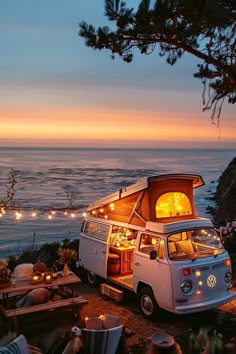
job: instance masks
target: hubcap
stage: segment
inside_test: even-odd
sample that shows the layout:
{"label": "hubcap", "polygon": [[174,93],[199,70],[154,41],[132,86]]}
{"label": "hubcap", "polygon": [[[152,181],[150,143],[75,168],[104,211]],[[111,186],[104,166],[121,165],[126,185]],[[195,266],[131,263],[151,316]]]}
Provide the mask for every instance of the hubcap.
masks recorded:
{"label": "hubcap", "polygon": [[144,310],[147,314],[150,314],[151,313],[153,308],[153,304],[149,296],[145,295],[147,296],[143,296],[142,301],[142,306]]}
{"label": "hubcap", "polygon": [[94,283],[95,279],[96,281],[96,276],[93,272],[89,272],[88,275],[88,279],[90,283]]}

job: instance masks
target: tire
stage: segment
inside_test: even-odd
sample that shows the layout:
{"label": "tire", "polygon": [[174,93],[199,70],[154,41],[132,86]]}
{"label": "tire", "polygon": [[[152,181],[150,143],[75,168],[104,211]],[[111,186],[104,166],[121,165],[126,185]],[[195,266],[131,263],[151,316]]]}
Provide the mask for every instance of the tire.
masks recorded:
{"label": "tire", "polygon": [[150,319],[154,319],[155,315],[157,314],[158,306],[153,293],[152,289],[149,287],[144,287],[139,293],[138,295],[140,311],[141,311],[144,317]]}
{"label": "tire", "polygon": [[87,271],[86,275],[87,283],[91,286],[95,287],[99,286],[100,282],[100,278],[93,272],[89,271]]}

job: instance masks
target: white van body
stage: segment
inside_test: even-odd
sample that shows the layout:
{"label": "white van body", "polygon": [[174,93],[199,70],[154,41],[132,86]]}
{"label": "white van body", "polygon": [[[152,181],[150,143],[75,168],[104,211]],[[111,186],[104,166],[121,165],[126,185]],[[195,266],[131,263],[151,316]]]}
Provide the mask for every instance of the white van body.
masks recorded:
{"label": "white van body", "polygon": [[[230,257],[223,247],[220,238],[209,219],[196,217],[192,218],[181,217],[178,212],[177,222],[171,214],[171,222],[159,222],[151,220],[142,220],[139,225],[133,223],[115,220],[108,217],[100,217],[92,212],[82,220],[79,251],[79,263],[87,272],[87,277],[90,284],[102,279],[117,285],[121,288],[129,289],[137,294],[141,311],[145,317],[154,317],[158,307],[177,314],[184,314],[197,312],[215,308],[232,300],[236,297],[236,293],[231,291],[231,268]],[[118,197],[113,194],[106,205],[103,200],[102,208],[110,203],[114,204]],[[91,210],[97,209],[94,203]],[[137,199],[141,200],[139,191]],[[128,201],[124,199],[126,206]],[[142,219],[142,215],[137,212]]]}

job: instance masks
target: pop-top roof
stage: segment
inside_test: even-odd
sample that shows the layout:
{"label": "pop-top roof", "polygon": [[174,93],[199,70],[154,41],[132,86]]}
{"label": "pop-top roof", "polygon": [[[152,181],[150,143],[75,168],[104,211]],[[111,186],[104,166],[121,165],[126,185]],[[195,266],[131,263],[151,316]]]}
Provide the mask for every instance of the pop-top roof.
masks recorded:
{"label": "pop-top roof", "polygon": [[187,180],[185,179],[192,180],[193,182],[193,189],[197,188],[205,184],[201,176],[200,175],[186,174],[164,174],[166,175],[161,175],[146,177],[142,179],[136,183],[127,187],[121,189],[115,192],[97,200],[89,205],[86,211],[90,211],[95,208],[108,204],[125,197],[129,195],[131,195],[137,192],[148,188],[149,186],[149,182],[165,180],[178,179]]}

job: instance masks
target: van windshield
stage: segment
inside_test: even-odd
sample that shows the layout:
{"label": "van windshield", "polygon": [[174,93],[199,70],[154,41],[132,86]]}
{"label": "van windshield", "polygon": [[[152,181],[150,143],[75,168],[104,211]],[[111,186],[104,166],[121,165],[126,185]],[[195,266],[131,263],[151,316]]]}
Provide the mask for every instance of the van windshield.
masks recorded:
{"label": "van windshield", "polygon": [[190,259],[194,260],[198,258],[202,258],[211,256],[215,256],[215,257],[219,254],[224,252],[224,248],[219,236],[214,228],[200,228],[196,229],[188,230],[183,231],[173,234],[168,237],[168,252],[170,260],[179,260]]}

